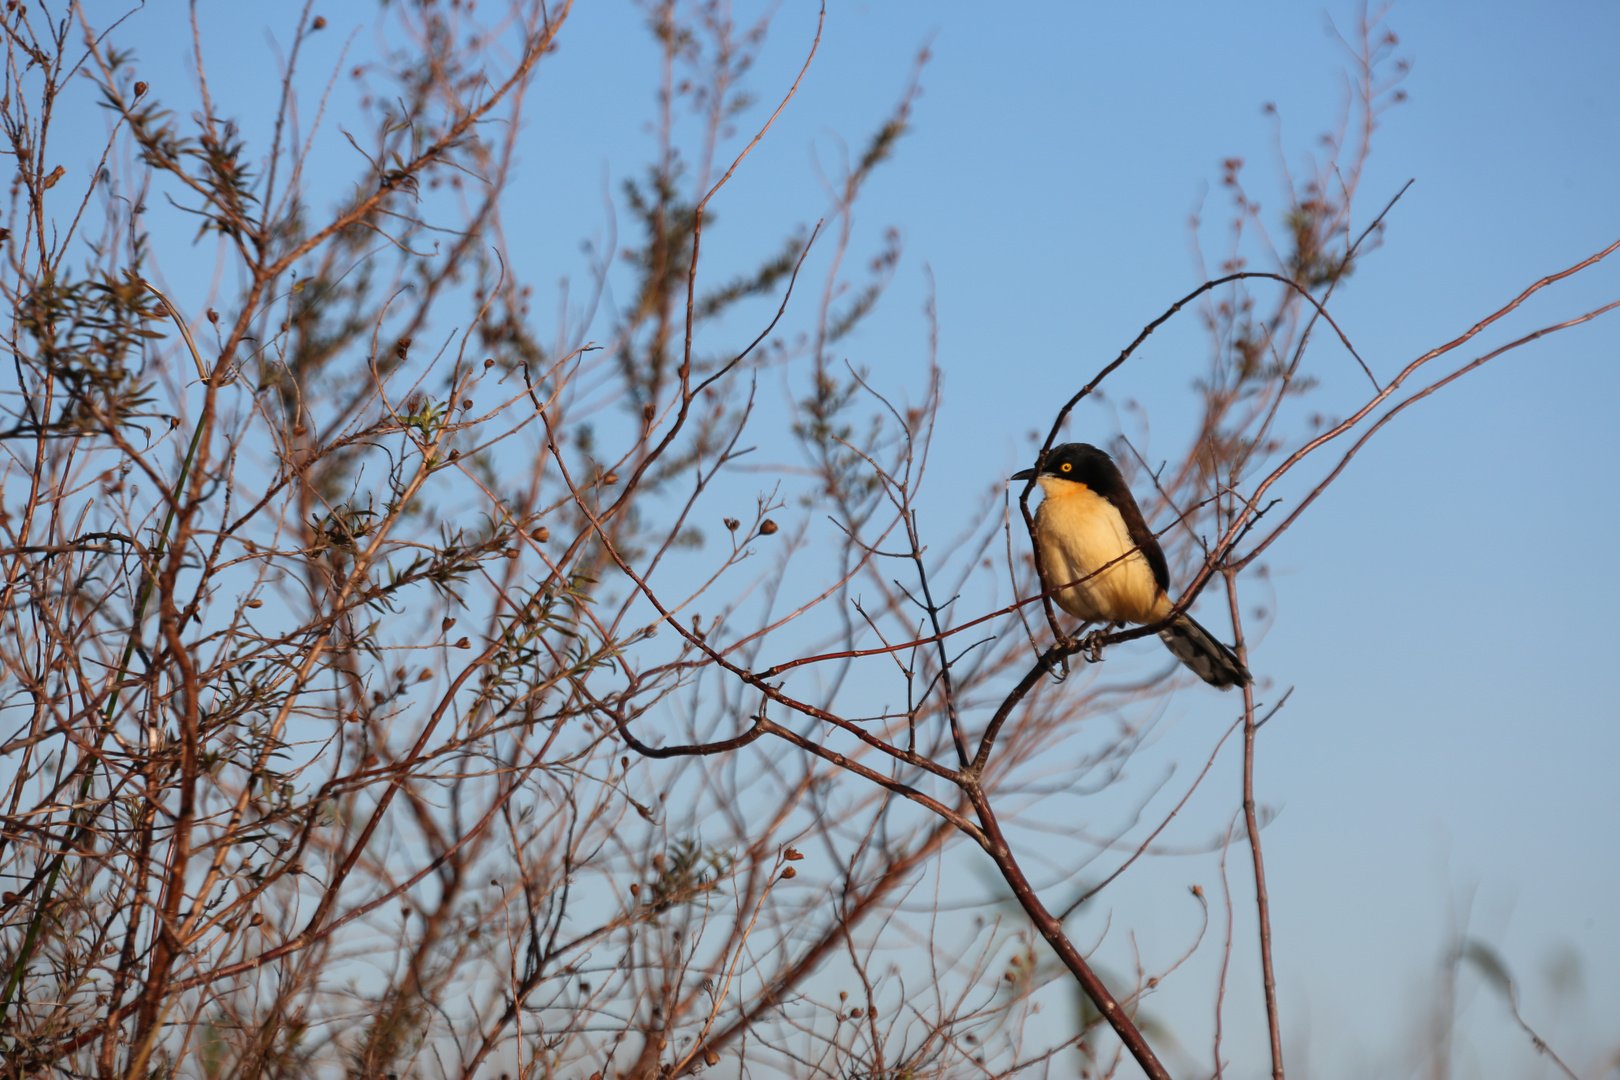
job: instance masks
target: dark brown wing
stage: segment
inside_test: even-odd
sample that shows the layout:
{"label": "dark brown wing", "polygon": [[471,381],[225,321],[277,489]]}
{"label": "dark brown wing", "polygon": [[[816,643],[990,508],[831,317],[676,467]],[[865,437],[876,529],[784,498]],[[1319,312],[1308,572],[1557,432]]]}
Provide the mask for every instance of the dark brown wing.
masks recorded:
{"label": "dark brown wing", "polygon": [[1116,492],[1100,492],[1119,510],[1132,540],[1146,557],[1157,584],[1162,591],[1168,592],[1169,586],[1168,567],[1166,558],[1159,543],[1146,524],[1135,500],[1128,488],[1121,482]]}
{"label": "dark brown wing", "polygon": [[1093,447],[1081,444],[1075,450],[1090,451],[1079,456],[1084,457],[1079,478],[1118,510],[1127,528],[1129,536],[1147,560],[1159,589],[1169,591],[1168,564],[1159,543],[1148,527],[1130,490],[1118,468],[1106,453]]}

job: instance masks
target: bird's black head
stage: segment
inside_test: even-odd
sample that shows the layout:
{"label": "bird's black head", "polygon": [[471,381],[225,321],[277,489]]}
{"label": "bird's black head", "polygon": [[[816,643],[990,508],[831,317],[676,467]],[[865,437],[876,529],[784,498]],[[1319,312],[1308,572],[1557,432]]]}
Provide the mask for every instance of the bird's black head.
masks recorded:
{"label": "bird's black head", "polygon": [[1052,447],[1040,469],[1025,469],[1013,475],[1010,480],[1027,480],[1039,477],[1050,477],[1080,483],[1100,492],[1108,491],[1123,484],[1120,472],[1107,453],[1087,443],[1067,443]]}

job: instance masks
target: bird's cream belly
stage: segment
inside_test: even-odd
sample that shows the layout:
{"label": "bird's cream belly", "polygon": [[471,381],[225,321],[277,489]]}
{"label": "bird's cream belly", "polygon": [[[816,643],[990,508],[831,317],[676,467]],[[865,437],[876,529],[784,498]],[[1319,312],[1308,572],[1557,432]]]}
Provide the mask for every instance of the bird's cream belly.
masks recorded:
{"label": "bird's cream belly", "polygon": [[1049,488],[1036,516],[1036,530],[1050,587],[1077,582],[1055,593],[1054,600],[1068,613],[1086,621],[1147,623],[1160,617],[1165,603],[1146,558],[1133,544],[1123,520],[1111,503],[1081,485],[1063,482],[1056,494]]}

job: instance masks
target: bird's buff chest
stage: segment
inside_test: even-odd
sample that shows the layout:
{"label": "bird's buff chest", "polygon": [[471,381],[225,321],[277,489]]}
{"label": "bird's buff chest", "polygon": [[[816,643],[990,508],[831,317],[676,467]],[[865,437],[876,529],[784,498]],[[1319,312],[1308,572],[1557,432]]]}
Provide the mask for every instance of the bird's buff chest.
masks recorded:
{"label": "bird's buff chest", "polygon": [[1077,582],[1057,592],[1053,598],[1066,612],[1087,621],[1147,623],[1155,620],[1163,599],[1147,560],[1136,546],[1118,510],[1109,501],[1082,484],[1055,478],[1039,478],[1045,496],[1035,516],[1035,530],[1050,588]]}

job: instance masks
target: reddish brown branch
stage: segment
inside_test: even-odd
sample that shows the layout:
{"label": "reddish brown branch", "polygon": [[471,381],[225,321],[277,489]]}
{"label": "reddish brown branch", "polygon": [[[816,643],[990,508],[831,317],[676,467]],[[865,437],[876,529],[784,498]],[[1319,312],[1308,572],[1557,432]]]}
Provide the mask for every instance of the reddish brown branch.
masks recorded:
{"label": "reddish brown branch", "polygon": [[1075,947],[1063,930],[1061,922],[1043,905],[1012,853],[985,795],[975,782],[964,787],[989,841],[986,849],[1020,905],[1064,965],[1069,971],[1132,1056],[1151,1080],[1169,1080],[1169,1075],[1133,1020]]}

